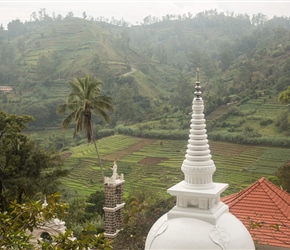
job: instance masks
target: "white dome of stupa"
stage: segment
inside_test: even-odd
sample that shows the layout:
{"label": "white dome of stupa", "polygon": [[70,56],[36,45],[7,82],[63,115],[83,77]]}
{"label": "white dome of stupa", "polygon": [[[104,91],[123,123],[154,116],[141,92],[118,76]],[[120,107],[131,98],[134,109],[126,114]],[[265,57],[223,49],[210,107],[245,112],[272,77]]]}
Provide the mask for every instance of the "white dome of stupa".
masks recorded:
{"label": "white dome of stupa", "polygon": [[161,249],[165,250],[174,249],[225,249],[255,249],[253,242],[249,233],[242,223],[235,216],[230,213],[223,213],[215,225],[199,219],[182,217],[180,218],[168,219],[166,214],[159,218],[150,231],[147,237],[145,249]]}
{"label": "white dome of stupa", "polygon": [[228,184],[220,183],[214,183],[211,178],[216,169],[210,153],[207,137],[205,121],[203,112],[204,108],[203,101],[201,97],[199,77],[199,71],[197,68],[197,75],[195,97],[192,104],[192,113],[191,126],[186,154],[181,169],[185,175],[184,180],[167,190],[169,194],[177,197],[176,206],[167,213],[157,220],[148,233],[146,240],[145,249],[161,249],[165,250],[174,249],[234,249],[255,249],[254,243],[249,232],[239,219],[230,213],[227,205],[220,201],[220,195],[228,186]]}

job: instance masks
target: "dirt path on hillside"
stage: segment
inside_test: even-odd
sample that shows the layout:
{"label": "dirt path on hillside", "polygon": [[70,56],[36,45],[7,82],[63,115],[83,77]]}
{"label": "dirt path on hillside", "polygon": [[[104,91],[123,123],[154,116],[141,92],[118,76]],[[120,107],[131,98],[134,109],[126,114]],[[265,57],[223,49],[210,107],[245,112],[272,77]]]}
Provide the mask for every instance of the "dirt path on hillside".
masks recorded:
{"label": "dirt path on hillside", "polygon": [[109,154],[103,157],[102,158],[102,159],[110,161],[114,161],[116,158],[116,160],[120,160],[124,157],[133,153],[133,152],[138,151],[144,147],[151,144],[155,142],[157,140],[149,139],[142,139],[142,140],[132,145],[127,148],[117,151],[112,154]]}
{"label": "dirt path on hillside", "polygon": [[137,70],[138,69],[132,68],[131,67],[131,71],[126,73],[121,76],[126,77],[130,75],[135,73]]}

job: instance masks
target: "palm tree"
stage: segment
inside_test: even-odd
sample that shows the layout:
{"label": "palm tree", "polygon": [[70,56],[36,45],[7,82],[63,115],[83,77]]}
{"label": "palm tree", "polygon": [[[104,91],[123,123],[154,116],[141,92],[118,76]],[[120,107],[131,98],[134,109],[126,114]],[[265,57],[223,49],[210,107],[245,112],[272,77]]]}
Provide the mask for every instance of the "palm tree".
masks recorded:
{"label": "palm tree", "polygon": [[102,82],[95,79],[87,75],[82,79],[77,77],[72,81],[68,82],[71,87],[71,91],[69,95],[65,104],[60,105],[57,109],[57,113],[60,114],[64,113],[68,111],[70,112],[64,119],[62,122],[62,127],[67,128],[73,121],[76,123],[74,133],[74,139],[79,131],[84,131],[86,135],[88,142],[93,142],[95,147],[96,151],[98,157],[102,175],[102,180],[104,180],[104,175],[103,170],[102,163],[99,152],[94,135],[93,129],[92,116],[93,112],[98,115],[104,118],[105,122],[109,122],[109,118],[108,111],[114,111],[112,100],[110,97],[104,95],[100,95],[101,88]]}

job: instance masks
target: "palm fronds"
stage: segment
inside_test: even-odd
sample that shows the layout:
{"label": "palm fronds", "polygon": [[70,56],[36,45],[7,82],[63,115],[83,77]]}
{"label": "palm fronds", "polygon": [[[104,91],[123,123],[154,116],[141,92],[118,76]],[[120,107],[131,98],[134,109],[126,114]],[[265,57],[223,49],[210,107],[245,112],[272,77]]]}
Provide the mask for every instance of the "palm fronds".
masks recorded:
{"label": "palm fronds", "polygon": [[109,117],[108,112],[113,112],[114,110],[112,100],[109,96],[100,95],[101,90],[102,82],[90,77],[91,76],[86,75],[84,79],[76,77],[73,81],[68,82],[71,88],[71,91],[68,96],[66,103],[61,105],[57,109],[57,113],[62,114],[70,111],[70,113],[66,116],[62,122],[62,127],[67,128],[73,122],[75,122],[74,138],[81,131],[83,131],[87,138],[88,142],[93,141],[97,152],[103,177],[103,173],[101,161],[95,140],[93,131],[92,114],[93,110],[95,114],[99,115],[107,122],[109,122]]}

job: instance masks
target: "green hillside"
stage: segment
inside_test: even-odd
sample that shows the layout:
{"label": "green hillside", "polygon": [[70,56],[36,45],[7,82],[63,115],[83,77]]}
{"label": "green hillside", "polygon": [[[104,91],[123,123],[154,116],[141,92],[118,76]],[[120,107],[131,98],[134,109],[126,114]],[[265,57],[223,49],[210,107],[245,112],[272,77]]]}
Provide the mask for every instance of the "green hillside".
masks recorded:
{"label": "green hillside", "polygon": [[112,36],[108,30],[104,30],[98,22],[92,22],[78,18],[66,18],[61,21],[57,21],[47,24],[29,32],[18,39],[15,43],[22,39],[24,48],[21,54],[18,58],[20,65],[23,66],[23,70],[30,70],[32,74],[32,78],[37,78],[36,73],[36,67],[40,57],[56,57],[55,59],[59,61],[56,77],[60,77],[63,79],[67,77],[71,77],[78,72],[84,72],[91,71],[90,66],[93,60],[93,56],[97,54],[101,61],[107,61],[110,66],[125,70],[127,63],[138,63],[144,59],[132,51],[125,47],[121,48],[120,43]]}
{"label": "green hillside", "polygon": [[[103,28],[101,24],[78,18],[67,18],[60,21],[55,21],[34,29],[19,37],[15,38],[14,43],[15,47],[21,47],[16,53],[15,60],[20,68],[19,74],[25,76],[26,82],[32,81],[42,81],[43,78],[61,82],[65,82],[75,76],[82,76],[85,74],[92,74],[98,76],[98,73],[105,78],[107,77],[106,72],[98,72],[102,68],[113,77],[118,77],[131,71],[133,67],[137,73],[139,70],[137,65],[147,64],[151,63],[143,56],[138,55],[134,50],[123,44],[107,30]],[[153,92],[157,95],[161,91],[151,86]],[[146,93],[150,96],[153,93]]]}
{"label": "green hillside", "polygon": [[210,135],[212,139],[216,139],[234,142],[243,143],[258,144],[276,146],[289,146],[290,140],[288,130],[282,131],[280,128],[281,119],[287,122],[288,107],[278,102],[278,96],[264,95],[259,97],[250,99],[245,104],[234,103],[230,103],[227,105],[223,105],[207,116],[208,126],[210,130]]}
{"label": "green hillside", "polygon": [[[186,131],[188,122],[188,116],[194,91],[195,69],[199,66],[201,74],[201,83],[206,114],[209,118],[209,131],[214,139],[247,142],[238,138],[251,136],[288,137],[287,129],[282,130],[276,122],[286,108],[277,102],[278,94],[289,86],[290,44],[289,36],[290,21],[285,17],[276,17],[269,19],[262,14],[252,18],[247,15],[223,14],[212,9],[193,16],[184,15],[177,18],[166,17],[161,21],[146,19],[142,25],[128,26],[124,23],[120,26],[115,24],[81,18],[68,17],[64,18],[47,17],[24,23],[13,19],[8,30],[0,30],[0,85],[13,86],[13,92],[0,95],[0,108],[10,113],[29,114],[35,116],[35,121],[31,126],[32,130],[59,126],[61,118],[55,115],[55,108],[64,101],[69,91],[67,83],[75,76],[82,77],[86,74],[90,74],[102,80],[103,84],[103,93],[113,98],[116,112],[111,115],[111,123],[106,126],[112,129],[119,125],[142,127],[146,130],[160,129]],[[106,125],[97,119],[97,124],[101,126]]]}

